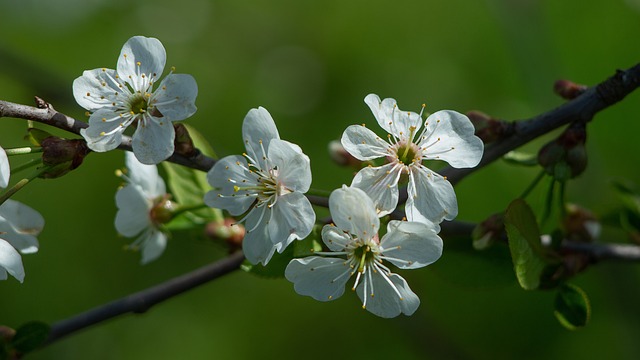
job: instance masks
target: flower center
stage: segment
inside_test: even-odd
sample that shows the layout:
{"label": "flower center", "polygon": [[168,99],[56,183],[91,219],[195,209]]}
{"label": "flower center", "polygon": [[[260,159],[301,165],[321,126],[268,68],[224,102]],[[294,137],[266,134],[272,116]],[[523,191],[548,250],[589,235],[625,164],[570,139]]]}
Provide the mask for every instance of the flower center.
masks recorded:
{"label": "flower center", "polygon": [[421,160],[420,154],[420,150],[416,144],[407,140],[403,140],[396,144],[398,145],[396,150],[396,154],[398,161],[407,166],[408,166],[417,161]]}
{"label": "flower center", "polygon": [[357,271],[361,273],[365,271],[365,268],[371,265],[376,259],[379,252],[378,246],[373,240],[365,243],[357,247],[353,250],[351,254],[352,264],[357,264]]}
{"label": "flower center", "polygon": [[141,114],[146,112],[148,108],[148,97],[145,97],[145,95],[138,93],[129,101],[129,108],[132,114],[135,115]]}

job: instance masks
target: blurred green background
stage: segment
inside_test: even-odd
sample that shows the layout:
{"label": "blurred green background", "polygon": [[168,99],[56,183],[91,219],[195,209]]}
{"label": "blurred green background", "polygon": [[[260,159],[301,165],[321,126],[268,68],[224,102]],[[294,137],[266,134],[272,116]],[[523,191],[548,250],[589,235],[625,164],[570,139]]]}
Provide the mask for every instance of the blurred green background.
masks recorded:
{"label": "blurred green background", "polygon": [[[265,106],[272,114],[283,138],[299,144],[312,159],[313,187],[330,190],[350,181],[350,171],[335,166],[327,156],[327,142],[339,138],[346,125],[360,123],[376,124],[363,99],[370,92],[397,99],[401,109],[418,111],[423,102],[429,111],[479,109],[499,118],[514,120],[527,118],[563,103],[552,92],[553,81],[564,77],[590,86],[639,61],[640,0],[536,1],[532,0],[438,1],[245,1],[3,0],[0,4],[0,99],[30,105],[35,94],[52,103],[60,111],[82,120],[84,112],[73,100],[71,83],[83,70],[101,67],[113,68],[123,43],[133,35],[157,36],[168,51],[167,65],[194,76],[199,84],[198,111],[188,122],[206,135],[221,156],[242,152],[241,121],[250,107]],[[593,312],[590,325],[573,333],[562,328],[553,317],[553,292],[526,292],[518,287],[509,263],[458,250],[458,245],[445,241],[445,254],[438,263],[424,269],[401,272],[423,303],[415,315],[384,321],[362,310],[356,295],[348,292],[335,302],[323,303],[297,295],[285,279],[265,280],[239,271],[161,304],[145,314],[122,316],[74,335],[32,355],[30,359],[102,359],[401,358],[405,359],[588,358],[637,359],[640,355],[640,272],[637,264],[601,263],[574,280],[590,295]],[[202,239],[174,236],[162,258],[146,266],[139,265],[139,254],[121,250],[131,240],[119,237],[113,227],[115,191],[120,182],[113,172],[124,165],[121,151],[88,156],[83,166],[61,179],[35,182],[14,197],[40,211],[47,221],[39,254],[23,256],[27,276],[23,285],[12,279],[0,283],[0,324],[16,327],[29,320],[55,322],[202,266],[224,255],[223,248]],[[598,115],[588,130],[589,169],[568,188],[570,200],[602,214],[619,204],[609,184],[616,177],[640,183],[637,158],[639,91]],[[502,209],[527,186],[537,171],[495,163],[459,184],[457,190],[461,220],[478,221]],[[2,118],[0,143],[3,147],[22,146],[26,121]],[[604,241],[627,241],[618,231],[605,232]],[[551,136],[524,148],[534,152]]]}

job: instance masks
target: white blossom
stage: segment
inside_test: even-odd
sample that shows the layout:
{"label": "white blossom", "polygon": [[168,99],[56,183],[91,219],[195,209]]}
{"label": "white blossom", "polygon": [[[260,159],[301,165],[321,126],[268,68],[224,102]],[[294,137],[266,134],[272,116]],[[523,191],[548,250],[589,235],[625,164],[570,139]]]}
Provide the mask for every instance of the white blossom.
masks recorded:
{"label": "white blossom", "polygon": [[456,217],[458,210],[455,193],[451,184],[442,176],[423,165],[423,160],[444,160],[454,167],[461,168],[475,167],[481,159],[483,152],[483,143],[474,133],[474,128],[471,122],[465,115],[449,110],[438,111],[427,118],[422,129],[422,119],[421,114],[399,110],[394,99],[388,98],[381,101],[377,95],[371,94],[364,98],[379,125],[388,132],[387,139],[383,139],[364,126],[358,125],[349,126],[343,133],[341,141],[345,149],[356,158],[363,161],[385,157],[387,164],[377,167],[367,167],[358,172],[350,185],[364,190],[374,201],[379,217],[390,213],[397,207],[399,195],[398,184],[404,176],[408,178],[408,197],[405,208],[408,220],[440,223],[443,219],[450,220]]}
{"label": "white blossom", "polygon": [[362,302],[362,307],[376,315],[387,318],[401,314],[412,315],[417,309],[421,302],[402,277],[392,272],[384,262],[388,262],[402,269],[413,269],[423,267],[434,262],[442,255],[443,241],[438,237],[439,225],[418,222],[394,221],[389,222],[386,233],[379,241],[378,232],[380,224],[373,202],[364,191],[357,188],[344,187],[333,191],[329,199],[329,206],[334,224],[324,226],[321,237],[330,252],[315,252],[326,257],[314,256],[292,260],[287,267],[285,273],[286,278],[293,283],[297,293],[308,296],[320,301],[331,301],[341,296],[349,279],[355,274],[355,280],[351,290],[355,290]]}
{"label": "white blossom", "polygon": [[218,161],[208,173],[208,181],[214,189],[206,194],[204,200],[208,206],[227,210],[232,215],[237,216],[247,213],[240,221],[245,223],[246,232],[243,242],[243,250],[247,259],[254,264],[261,263],[266,266],[275,251],[281,252],[294,240],[304,238],[309,235],[315,222],[315,214],[309,201],[303,194],[309,190],[311,182],[310,160],[297,145],[280,139],[275,123],[267,110],[261,107],[249,111],[244,120],[242,130],[246,151],[242,156],[228,156]]}
{"label": "white blossom", "polygon": [[7,199],[0,207],[0,280],[6,280],[9,274],[16,278],[20,283],[24,281],[25,274],[20,253],[25,254],[37,253],[39,246],[38,241],[36,237],[42,230],[44,226],[44,219],[37,211],[17,201]]}
{"label": "white blossom", "polygon": [[89,119],[89,127],[80,131],[90,149],[99,152],[109,151],[119,146],[125,129],[132,124],[136,126],[132,141],[133,151],[139,161],[145,164],[157,164],[173,154],[175,133],[172,122],[186,119],[195,113],[196,109],[197,84],[191,75],[170,73],[158,84],[166,62],[166,52],[159,39],[134,36],[125,43],[118,58],[116,70],[102,68],[84,71],[83,75],[75,80],[73,84],[74,96],[79,105],[91,112]]}
{"label": "white blossom", "polygon": [[0,148],[0,188],[6,188],[8,185],[10,178],[10,165],[5,151],[1,146]]}
{"label": "white blossom", "polygon": [[126,152],[125,164],[128,170],[127,175],[120,174],[127,181],[126,185],[118,190],[115,197],[118,210],[115,220],[116,231],[127,237],[137,237],[130,247],[136,249],[140,249],[142,254],[141,262],[145,264],[158,258],[163,252],[167,243],[167,236],[160,227],[166,219],[162,218],[165,211],[171,211],[173,204],[169,201],[164,180],[160,177],[156,165],[141,164],[132,153]]}

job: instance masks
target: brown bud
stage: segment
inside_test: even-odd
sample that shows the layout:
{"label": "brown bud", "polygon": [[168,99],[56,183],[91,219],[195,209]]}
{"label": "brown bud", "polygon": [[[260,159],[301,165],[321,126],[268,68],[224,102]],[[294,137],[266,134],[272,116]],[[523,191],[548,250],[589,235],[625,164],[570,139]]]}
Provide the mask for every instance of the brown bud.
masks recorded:
{"label": "brown bud", "polygon": [[329,142],[328,149],[331,159],[336,163],[341,166],[347,166],[359,168],[362,166],[363,162],[352,156],[343,146],[339,140],[333,140]]}
{"label": "brown bud", "polygon": [[246,232],[244,227],[242,224],[238,224],[234,219],[226,218],[222,221],[213,221],[207,224],[205,228],[205,235],[213,240],[220,239],[225,241],[229,247],[230,252],[234,252],[242,248],[242,242]]}
{"label": "brown bud", "polygon": [[595,216],[589,211],[574,204],[566,204],[566,214],[562,220],[562,226],[567,240],[575,242],[592,242],[600,235],[600,225]]}
{"label": "brown bud", "polygon": [[475,128],[475,133],[485,144],[493,142],[502,138],[506,135],[509,127],[508,123],[495,119],[480,111],[473,110],[466,113],[467,116],[471,121]]}
{"label": "brown bud", "polygon": [[173,219],[175,208],[174,203],[170,199],[171,196],[169,194],[165,194],[164,196],[159,198],[154,201],[154,204],[149,213],[151,219],[154,224],[163,224],[167,223]]}
{"label": "brown bud", "polygon": [[197,151],[194,145],[190,135],[186,127],[182,124],[178,123],[173,124],[175,131],[175,138],[174,142],[175,148],[175,153],[182,155],[189,158],[197,155]]}
{"label": "brown bud", "polygon": [[16,333],[17,332],[13,329],[9,327],[2,325],[0,325],[0,344],[1,346],[2,342],[8,343],[12,341]]}
{"label": "brown bud", "polygon": [[504,213],[500,212],[492,215],[477,225],[472,232],[473,246],[476,250],[483,250],[488,248],[493,244],[498,241],[504,240],[506,237],[504,223]]}
{"label": "brown bud", "polygon": [[40,176],[44,178],[56,178],[62,176],[81,165],[83,160],[90,151],[84,140],[76,139],[69,140],[51,136],[41,141],[41,145],[43,149],[42,161],[45,166],[51,168]]}
{"label": "brown bud", "polygon": [[559,80],[554,83],[554,92],[558,95],[564,99],[569,100],[573,99],[577,97],[586,91],[588,87],[584,85],[578,84],[568,80]]}
{"label": "brown bud", "polygon": [[538,162],[545,170],[550,175],[559,181],[565,181],[579,175],[586,169],[587,161],[587,155],[585,146],[586,138],[586,125],[581,122],[576,122],[570,126],[556,139],[548,143],[542,147],[538,154]]}

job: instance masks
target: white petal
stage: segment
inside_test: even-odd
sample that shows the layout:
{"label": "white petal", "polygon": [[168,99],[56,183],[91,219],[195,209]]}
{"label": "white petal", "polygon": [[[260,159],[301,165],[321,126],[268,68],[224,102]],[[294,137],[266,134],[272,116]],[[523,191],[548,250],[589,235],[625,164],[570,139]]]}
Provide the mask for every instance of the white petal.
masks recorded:
{"label": "white petal", "polygon": [[329,301],[341,297],[345,290],[345,285],[349,278],[352,271],[347,263],[344,259],[336,258],[309,257],[301,259],[295,259],[291,260],[285,271],[285,276],[290,282],[294,283],[294,289],[298,294],[308,296],[320,301]]}
{"label": "white petal", "polygon": [[272,164],[278,168],[278,182],[290,190],[305,193],[309,189],[312,179],[310,165],[310,161],[307,155],[298,152],[296,148],[290,143],[286,141],[277,139],[273,139],[270,144],[268,152],[268,157]]}
{"label": "white petal", "polygon": [[370,94],[365,97],[365,102],[370,108],[379,125],[390,134],[392,134],[399,138],[407,138],[411,132],[410,128],[414,127],[416,132],[419,128],[420,129],[422,121],[420,115],[414,112],[409,112],[401,110],[397,107],[397,103],[395,99],[391,98],[387,98],[381,101],[377,95],[373,94]]}
{"label": "white petal", "polygon": [[32,208],[15,200],[7,199],[0,207],[0,217],[6,219],[10,224],[14,231],[21,234],[25,234],[38,235],[44,227],[45,221],[41,214]]}
{"label": "white petal", "polygon": [[90,115],[89,122],[89,127],[85,129],[81,129],[80,133],[87,142],[88,147],[94,151],[99,152],[104,152],[115,149],[120,145],[122,138],[122,134],[126,128],[133,120],[132,116],[126,115],[122,116],[117,112],[109,108],[102,108]]}
{"label": "white petal", "polygon": [[321,234],[323,241],[331,251],[338,252],[344,251],[345,249],[353,240],[350,235],[349,235],[342,230],[338,228],[335,225],[331,224],[323,226]]}
{"label": "white petal", "polygon": [[[273,139],[280,139],[278,131],[270,114],[266,109],[260,107],[257,109],[251,109],[245,117],[243,123],[242,129],[243,139],[248,154],[256,161],[262,163],[261,159],[267,155],[270,141]],[[256,164],[262,168],[262,165]]]}
{"label": "white petal", "polygon": [[294,192],[279,197],[272,209],[271,218],[268,224],[268,228],[269,236],[274,244],[282,243],[281,248],[277,251],[282,252],[292,241],[305,238],[311,233],[316,217],[310,202],[302,193]]}
{"label": "white petal", "polygon": [[343,185],[342,189],[337,189],[332,192],[329,198],[329,207],[333,221],[339,228],[352,234],[361,239],[370,239],[377,234],[380,224],[372,201],[366,193],[359,189]]}
{"label": "white petal", "polygon": [[155,228],[150,228],[142,235],[146,238],[142,242],[142,254],[141,263],[146,264],[158,258],[164,251],[166,247],[167,241],[167,235]]}
{"label": "white petal", "polygon": [[468,117],[455,111],[443,110],[435,113],[429,116],[426,121],[426,126],[425,139],[420,142],[419,147],[428,147],[424,152],[425,159],[437,159],[446,161],[452,166],[456,168],[463,168],[476,167],[482,158],[484,147],[482,140],[474,135],[475,129]]}
{"label": "white petal", "polygon": [[254,177],[247,171],[247,163],[244,157],[235,155],[233,156],[228,156],[218,161],[214,166],[207,174],[207,179],[209,183],[214,189],[206,194],[203,201],[210,207],[227,210],[234,216],[240,215],[247,211],[256,199],[254,196],[247,196],[248,191],[235,191],[234,186],[241,186],[243,187],[256,185]]}
{"label": "white petal", "polygon": [[1,146],[0,149],[0,187],[5,189],[8,185],[10,178],[10,165],[5,151]]}
{"label": "white petal", "polygon": [[22,283],[24,280],[25,274],[20,254],[15,250],[13,246],[6,241],[0,238],[0,280],[6,280],[6,271]]}
{"label": "white petal", "polygon": [[390,145],[384,140],[377,136],[375,133],[364,126],[360,125],[351,125],[344,130],[341,140],[344,149],[357,159],[365,161],[379,158],[387,155],[387,149]]}
{"label": "white petal", "polygon": [[407,269],[413,269],[423,267],[432,263],[439,259],[442,254],[443,244],[442,239],[437,235],[434,224],[428,225],[422,223],[391,220],[388,225],[388,231],[381,240],[380,244],[385,260],[389,261],[400,268]]}
{"label": "white petal", "polygon": [[408,188],[408,197],[405,209],[408,221],[440,223],[443,219],[450,220],[454,219],[458,213],[458,207],[455,192],[450,182],[438,174],[431,171],[423,166],[413,167],[410,176]]}
{"label": "white petal", "polygon": [[394,211],[397,205],[399,193],[397,186],[402,166],[390,163],[383,166],[377,167],[365,167],[358,172],[352,181],[351,186],[361,189],[366,192],[369,197],[373,200],[377,212],[380,217],[388,214]]}
{"label": "white petal", "polygon": [[[269,236],[267,228],[268,215],[264,216],[260,219],[260,213],[263,209],[253,209],[247,217],[246,226],[247,231],[243,240],[243,251],[246,258],[253,264],[262,263],[263,265],[267,265],[278,246],[273,243]],[[257,221],[261,222],[256,226]]]}
{"label": "white petal", "polygon": [[[366,310],[378,316],[385,318],[390,318],[395,317],[402,313],[406,315],[412,315],[418,307],[420,303],[419,298],[413,293],[404,279],[400,276],[396,274],[383,275],[382,271],[379,270],[371,275],[372,284],[368,283],[367,294],[364,293],[364,281],[359,284],[356,291],[361,301],[365,301],[364,297],[366,296]],[[393,285],[392,285],[384,278],[386,275]],[[373,296],[371,290],[371,284],[373,289]]]}
{"label": "white petal", "polygon": [[102,108],[116,108],[113,104],[120,105],[123,99],[129,91],[120,87],[117,79],[116,71],[111,69],[95,69],[84,71],[82,76],[75,79],[73,83],[73,94],[78,104],[89,111],[96,111]]}
{"label": "white petal", "polygon": [[157,165],[148,165],[140,163],[132,152],[125,152],[125,163],[128,170],[128,177],[131,183],[140,186],[144,191],[147,198],[152,199],[162,196],[166,193],[166,186],[164,180],[158,175]]}
{"label": "white petal", "polygon": [[[117,71],[121,78],[126,81],[130,80],[129,75],[134,79],[139,78],[139,75],[144,74],[149,79],[161,77],[166,61],[166,52],[162,44],[158,39],[139,36],[134,36],[125,43],[121,51],[117,64]],[[135,90],[145,90],[136,85],[135,79],[131,84]]]}
{"label": "white petal", "polygon": [[161,118],[156,118],[148,115],[143,122],[139,122],[136,130],[133,136],[132,146],[134,154],[139,161],[144,164],[156,164],[161,162],[171,156],[174,151],[174,145],[175,131],[172,123]]}
{"label": "white petal", "polygon": [[131,184],[119,189],[116,193],[116,204],[119,210],[116,215],[115,222],[116,230],[121,234],[128,237],[136,236],[146,228],[152,226],[149,212],[151,208],[151,201],[147,199],[142,189],[136,185]]}
{"label": "white petal", "polygon": [[158,88],[154,93],[152,102],[162,114],[166,121],[176,121],[186,119],[195,113],[197,109],[195,105],[195,100],[197,96],[198,90],[197,84],[195,80],[191,75],[183,74],[171,74],[164,78]]}

